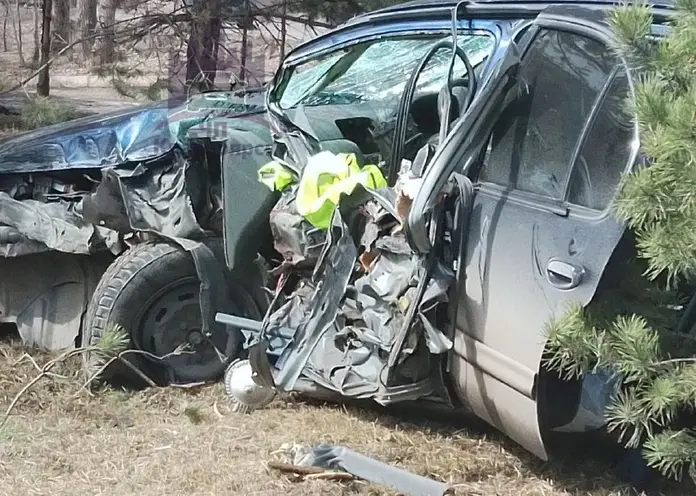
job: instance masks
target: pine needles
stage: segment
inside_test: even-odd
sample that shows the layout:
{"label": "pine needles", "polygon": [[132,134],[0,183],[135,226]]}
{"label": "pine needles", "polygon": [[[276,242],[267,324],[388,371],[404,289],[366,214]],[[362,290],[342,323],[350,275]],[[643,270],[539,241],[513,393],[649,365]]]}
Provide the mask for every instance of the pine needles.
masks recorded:
{"label": "pine needles", "polygon": [[52,101],[46,98],[39,97],[35,97],[22,109],[20,117],[20,124],[23,130],[31,130],[43,126],[55,124],[75,119],[81,115],[74,106],[68,104]]}
{"label": "pine needles", "polygon": [[696,268],[696,15],[692,0],[677,0],[678,12],[667,36],[658,41],[649,36],[653,19],[647,5],[628,5],[617,9],[610,18],[618,39],[617,49],[628,61],[635,74],[635,98],[633,104],[641,135],[641,149],[651,163],[625,178],[616,204],[618,217],[627,222],[636,235],[639,254],[649,262],[648,276],[653,279],[665,273],[672,282],[690,278]]}

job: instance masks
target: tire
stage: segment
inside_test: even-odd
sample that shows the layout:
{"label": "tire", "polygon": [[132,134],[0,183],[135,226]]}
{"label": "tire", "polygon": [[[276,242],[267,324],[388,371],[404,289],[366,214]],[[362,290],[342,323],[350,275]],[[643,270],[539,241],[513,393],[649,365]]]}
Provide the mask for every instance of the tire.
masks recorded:
{"label": "tire", "polygon": [[[171,354],[181,343],[188,343],[196,352],[159,360],[135,353],[123,358],[160,386],[171,384],[218,380],[223,374],[228,362],[223,362],[214,348],[200,331],[201,317],[199,302],[199,281],[192,256],[179,246],[163,242],[148,242],[133,247],[116,259],[103,275],[90,301],[82,331],[82,346],[92,346],[98,343],[108,328],[118,327],[128,334],[131,348],[144,351],[160,357]],[[263,307],[254,297],[261,293],[262,278],[258,270],[247,269],[247,274],[230,274],[227,278],[230,301],[228,306],[220,310],[251,318],[261,318]],[[148,383],[129,367],[117,361],[104,372],[103,378],[113,384],[142,388]],[[241,334],[230,333],[227,349],[221,350],[230,360],[238,353],[241,345]],[[218,238],[211,238],[205,242],[219,260],[224,260],[222,241]],[[87,357],[87,367],[93,374],[96,356]],[[257,267],[252,262],[248,267]]]}

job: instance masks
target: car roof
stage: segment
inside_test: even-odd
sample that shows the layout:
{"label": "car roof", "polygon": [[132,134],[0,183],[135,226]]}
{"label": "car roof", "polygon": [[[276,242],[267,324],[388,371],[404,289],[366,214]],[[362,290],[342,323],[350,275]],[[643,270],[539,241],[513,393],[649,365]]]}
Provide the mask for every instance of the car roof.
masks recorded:
{"label": "car roof", "polygon": [[[530,13],[534,12],[538,13],[548,7],[570,8],[607,9],[626,4],[644,4],[646,0],[472,0],[463,2],[471,12],[480,11],[514,11]],[[458,4],[461,0],[412,0],[406,2],[357,15],[341,26],[347,26],[369,22],[373,19],[398,17],[405,18],[412,14],[416,14],[427,11],[432,13],[445,14]],[[670,17],[675,7],[675,0],[648,0],[649,5],[658,18]]]}
{"label": "car roof", "polygon": [[[321,50],[338,43],[345,37],[353,36],[356,31],[366,27],[372,29],[384,22],[408,23],[426,19],[449,19],[453,8],[459,4],[461,0],[414,0],[372,11],[356,16],[322,35],[298,45],[284,59],[283,64],[292,63],[311,54],[316,49]],[[464,2],[466,7],[461,11],[462,16],[468,14],[474,17],[504,19],[531,19],[543,12],[547,12],[571,18],[582,18],[606,24],[606,15],[609,10],[626,3],[644,4],[644,0],[473,0]],[[674,14],[674,0],[648,0],[654,17],[655,24],[660,25]]]}
{"label": "car roof", "polygon": [[[510,0],[478,0],[465,3],[470,4],[510,4],[518,6],[545,4],[588,6],[614,6],[624,4],[643,4],[645,0],[623,0],[619,1],[603,0],[524,0],[520,1]],[[456,6],[460,0],[413,0],[377,10],[371,12],[372,14],[404,11],[411,10],[417,10],[425,8],[440,7],[450,8]],[[649,2],[651,6],[659,8],[674,9],[674,0],[653,0]]]}

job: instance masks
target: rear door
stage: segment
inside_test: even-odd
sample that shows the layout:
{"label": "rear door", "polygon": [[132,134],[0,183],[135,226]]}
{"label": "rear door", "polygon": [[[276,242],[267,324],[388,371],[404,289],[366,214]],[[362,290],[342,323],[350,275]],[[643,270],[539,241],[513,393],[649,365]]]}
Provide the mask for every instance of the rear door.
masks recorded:
{"label": "rear door", "polygon": [[453,359],[451,368],[458,395],[480,416],[544,460],[547,456],[538,415],[538,379],[547,323],[572,301],[587,304],[594,294],[605,267],[625,229],[610,213],[609,205],[617,189],[621,175],[635,159],[635,125],[622,109],[629,91],[626,73],[608,48],[600,27],[591,24],[565,21],[550,14],[542,14],[534,24],[523,57],[512,103],[499,113],[485,155],[473,176],[476,193],[469,223],[466,259],[466,276],[461,287]]}

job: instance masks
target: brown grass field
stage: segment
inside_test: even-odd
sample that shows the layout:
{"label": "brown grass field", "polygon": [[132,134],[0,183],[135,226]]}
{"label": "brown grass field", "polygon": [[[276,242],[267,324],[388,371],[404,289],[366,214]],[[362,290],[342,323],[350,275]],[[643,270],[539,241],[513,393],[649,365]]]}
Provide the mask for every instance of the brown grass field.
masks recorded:
{"label": "brown grass field", "polygon": [[[21,397],[0,434],[0,494],[5,495],[284,495],[334,495],[347,494],[386,495],[392,492],[362,482],[300,481],[269,469],[264,463],[278,455],[272,453],[287,443],[311,444],[322,442],[340,444],[397,466],[451,483],[458,495],[613,495],[634,494],[613,478],[606,464],[578,455],[564,462],[542,463],[497,433],[469,419],[449,420],[447,424],[424,419],[423,415],[401,416],[376,410],[304,401],[300,399],[277,399],[267,408],[244,416],[230,411],[221,384],[188,390],[174,388],[129,392],[105,388],[90,392],[81,389],[79,357],[54,368],[55,375],[43,379]],[[34,352],[7,340],[0,344],[0,416],[20,389],[38,374],[37,369],[52,357]],[[686,494],[679,490],[654,494]]]}

